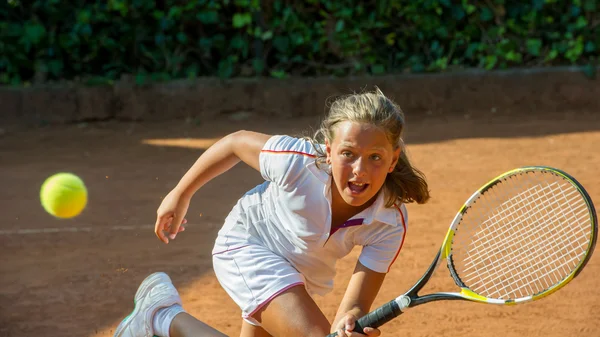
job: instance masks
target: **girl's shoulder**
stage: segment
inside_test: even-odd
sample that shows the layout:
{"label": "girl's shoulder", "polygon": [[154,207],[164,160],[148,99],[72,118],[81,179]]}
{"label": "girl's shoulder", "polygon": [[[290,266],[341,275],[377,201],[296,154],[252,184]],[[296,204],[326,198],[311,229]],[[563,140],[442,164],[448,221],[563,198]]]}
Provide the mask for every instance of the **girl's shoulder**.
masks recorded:
{"label": "girl's shoulder", "polygon": [[266,142],[262,152],[273,153],[282,153],[302,155],[313,157],[319,156],[323,154],[325,150],[324,144],[319,144],[307,137],[298,137],[287,135],[275,135]]}

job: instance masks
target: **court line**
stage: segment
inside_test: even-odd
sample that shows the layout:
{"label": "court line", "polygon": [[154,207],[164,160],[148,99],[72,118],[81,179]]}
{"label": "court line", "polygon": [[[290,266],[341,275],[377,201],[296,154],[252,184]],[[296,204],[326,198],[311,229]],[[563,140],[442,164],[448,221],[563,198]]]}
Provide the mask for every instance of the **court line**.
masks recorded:
{"label": "court line", "polygon": [[[0,230],[0,236],[5,235],[33,235],[37,234],[60,233],[100,232],[103,231],[124,231],[145,230],[154,229],[154,225],[123,225],[119,226],[112,226],[108,227],[94,226],[77,226],[53,228],[39,228],[4,230]],[[213,229],[222,225],[215,222],[189,223],[188,221],[186,228],[193,226]]]}
{"label": "court line", "polygon": [[0,235],[31,235],[36,234],[59,233],[76,233],[83,232],[104,231],[108,230],[113,231],[127,231],[143,229],[153,229],[155,225],[131,225],[129,226],[114,226],[106,228],[104,227],[84,227],[80,226],[74,227],[52,228],[26,229],[0,230]]}

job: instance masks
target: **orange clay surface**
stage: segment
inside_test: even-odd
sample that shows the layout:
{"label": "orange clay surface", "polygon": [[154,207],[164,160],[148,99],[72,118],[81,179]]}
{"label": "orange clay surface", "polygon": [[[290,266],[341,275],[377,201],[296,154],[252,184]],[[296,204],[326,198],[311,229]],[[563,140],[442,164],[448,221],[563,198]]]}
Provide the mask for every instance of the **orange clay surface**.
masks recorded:
{"label": "orange clay surface", "polygon": [[[244,192],[262,181],[258,173],[242,164],[207,185],[195,195],[188,214],[189,228],[168,245],[161,244],[153,232],[156,210],[163,198],[208,145],[225,134],[242,128],[276,134],[300,132],[315,124],[317,116],[289,120],[254,117],[245,121],[233,121],[221,118],[197,125],[183,121],[164,123],[105,122],[86,125],[52,126],[43,128],[6,132],[0,136],[0,206],[2,217],[0,224],[0,336],[21,337],[66,337],[111,336],[119,321],[132,310],[134,294],[140,281],[152,271],[166,271],[181,293],[186,310],[230,336],[238,335],[241,322],[240,311],[221,288],[213,275],[210,254],[216,234],[229,210]],[[484,112],[481,116],[415,116],[408,113],[407,143],[413,163],[427,174],[433,197],[427,205],[409,205],[409,229],[404,247],[387,278],[374,305],[379,306],[407,289],[421,276],[435,254],[456,211],[475,189],[502,172],[523,165],[547,165],[565,169],[584,185],[599,209],[600,197],[600,115],[578,115],[560,112],[555,114],[505,117]],[[600,336],[600,256],[597,252],[579,277],[557,293],[540,301],[517,306],[505,307],[464,302],[440,302],[414,308],[381,328],[384,336],[414,337],[419,336],[504,336],[585,337]],[[73,172],[83,178],[89,190],[88,208],[76,219],[58,220],[45,213],[39,203],[39,189],[45,178],[59,171]],[[358,254],[358,248],[339,263],[335,291],[316,300],[329,319],[333,318]],[[446,268],[441,267],[426,291],[454,290]]]}

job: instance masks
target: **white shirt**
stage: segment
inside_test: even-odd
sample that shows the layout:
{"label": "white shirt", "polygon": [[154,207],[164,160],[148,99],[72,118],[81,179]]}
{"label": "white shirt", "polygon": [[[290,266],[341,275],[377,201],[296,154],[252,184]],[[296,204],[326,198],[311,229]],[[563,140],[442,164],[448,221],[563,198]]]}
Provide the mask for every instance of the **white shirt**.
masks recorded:
{"label": "white shirt", "polygon": [[266,182],[249,191],[240,199],[232,212],[243,217],[245,226],[237,229],[246,231],[245,235],[288,260],[305,278],[308,292],[324,295],[332,289],[336,261],[350,253],[354,246],[364,246],[358,260],[366,267],[380,273],[386,273],[394,262],[403,244],[408,218],[404,204],[390,208],[385,207],[384,192],[380,193],[372,205],[347,221],[343,226],[331,235],[331,177],[327,172],[317,167],[315,163],[316,152],[309,141],[288,136],[273,136],[266,143],[260,154],[260,171]]}

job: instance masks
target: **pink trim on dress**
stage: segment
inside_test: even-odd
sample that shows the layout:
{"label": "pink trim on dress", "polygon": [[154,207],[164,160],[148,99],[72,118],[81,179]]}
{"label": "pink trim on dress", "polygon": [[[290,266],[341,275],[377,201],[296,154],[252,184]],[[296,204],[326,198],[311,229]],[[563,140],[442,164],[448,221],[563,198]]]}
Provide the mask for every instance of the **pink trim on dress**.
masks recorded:
{"label": "pink trim on dress", "polygon": [[344,224],[337,228],[332,228],[330,231],[330,236],[331,236],[340,229],[343,228],[345,228],[353,226],[359,226],[363,224],[364,220],[363,218],[357,218],[355,219],[351,219],[346,221]]}
{"label": "pink trim on dress", "polygon": [[402,240],[400,245],[398,249],[394,258],[390,264],[387,271],[388,272],[390,271],[391,267],[397,258],[401,250],[404,243],[405,238],[406,234],[406,226],[404,218],[404,215],[400,207],[398,207],[395,203],[394,205],[398,211],[399,211],[401,216],[403,229],[404,229],[403,234]]}
{"label": "pink trim on dress", "polygon": [[317,157],[315,155],[308,153],[296,151],[291,151],[281,150],[283,151],[277,150],[261,150],[261,152],[279,154],[296,154],[305,156],[313,158]]}
{"label": "pink trim on dress", "polygon": [[251,245],[244,245],[242,246],[241,246],[233,248],[229,248],[223,251],[217,252],[212,254],[213,256],[216,255],[231,251],[232,251],[243,248]]}

